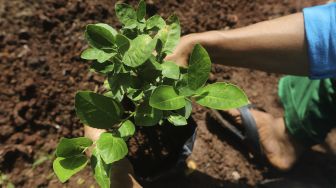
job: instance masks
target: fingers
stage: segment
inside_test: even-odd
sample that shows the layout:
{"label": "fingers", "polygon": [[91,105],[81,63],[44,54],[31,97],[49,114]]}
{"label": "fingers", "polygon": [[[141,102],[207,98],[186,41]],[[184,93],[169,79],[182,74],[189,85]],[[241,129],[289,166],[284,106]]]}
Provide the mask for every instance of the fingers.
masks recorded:
{"label": "fingers", "polygon": [[[90,139],[94,142],[98,140],[100,136],[103,132],[106,132],[106,130],[93,128],[86,125],[84,125],[84,136]],[[85,151],[87,152],[85,152],[87,156],[91,156],[92,154],[92,152],[93,146],[92,146]]]}
{"label": "fingers", "polygon": [[84,125],[84,133],[85,137],[86,137],[92,140],[93,141],[94,141],[98,140],[100,135],[102,134],[100,133],[106,132],[106,130],[93,128],[86,125]]}
{"label": "fingers", "polygon": [[186,68],[188,64],[187,62],[187,58],[182,55],[178,54],[176,54],[172,53],[174,54],[167,55],[165,59],[165,61],[171,61],[178,65],[178,66]]}
{"label": "fingers", "polygon": [[168,61],[172,61],[174,62],[178,65],[182,67],[187,67],[188,65],[188,60],[191,52],[195,44],[192,35],[187,35],[183,37],[182,37],[179,43],[172,54],[166,56],[165,60]]}

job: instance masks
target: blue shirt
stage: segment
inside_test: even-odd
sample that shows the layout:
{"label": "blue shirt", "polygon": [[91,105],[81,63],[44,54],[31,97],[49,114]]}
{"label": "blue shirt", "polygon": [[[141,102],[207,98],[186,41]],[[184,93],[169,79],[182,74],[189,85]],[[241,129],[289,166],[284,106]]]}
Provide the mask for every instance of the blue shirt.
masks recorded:
{"label": "blue shirt", "polygon": [[310,78],[313,79],[332,78],[336,78],[336,3],[330,3],[330,4],[319,6],[307,8],[303,9],[305,28],[306,37],[308,45],[308,51],[310,63]]}

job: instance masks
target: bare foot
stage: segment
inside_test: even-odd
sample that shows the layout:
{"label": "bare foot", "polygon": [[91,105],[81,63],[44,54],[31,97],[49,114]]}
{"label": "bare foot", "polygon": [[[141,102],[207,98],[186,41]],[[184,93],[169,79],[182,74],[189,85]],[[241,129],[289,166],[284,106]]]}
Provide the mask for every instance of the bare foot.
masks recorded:
{"label": "bare foot", "polygon": [[[259,135],[260,139],[261,146],[265,155],[271,164],[276,168],[283,171],[288,170],[292,167],[302,152],[303,150],[302,146],[293,139],[286,129],[285,124],[283,118],[276,118],[271,115],[267,113],[251,109],[251,112],[256,122]],[[242,124],[240,113],[238,110],[231,110],[226,111],[233,116],[238,124]]]}

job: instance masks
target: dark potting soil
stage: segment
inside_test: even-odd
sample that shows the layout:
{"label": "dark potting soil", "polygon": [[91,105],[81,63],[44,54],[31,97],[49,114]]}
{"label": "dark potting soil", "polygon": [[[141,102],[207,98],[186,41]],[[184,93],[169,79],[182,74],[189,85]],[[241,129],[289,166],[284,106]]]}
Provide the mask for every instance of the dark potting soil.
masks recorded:
{"label": "dark potting soil", "polygon": [[[68,137],[81,136],[83,129],[74,112],[74,95],[77,90],[93,90],[104,81],[101,77],[88,71],[88,64],[79,58],[79,54],[85,47],[83,33],[86,23],[105,22],[117,27],[121,27],[117,23],[113,8],[116,1],[107,0],[0,0],[0,164],[0,174],[7,174],[7,179],[17,187],[86,187],[96,186],[89,168],[72,178],[68,183],[62,185],[52,173],[51,163],[53,152],[60,137]],[[193,154],[188,158],[196,163],[197,169],[187,176],[173,175],[152,183],[150,187],[244,187],[253,186],[265,180],[287,178],[297,181],[303,181],[321,187],[329,187],[335,183],[336,171],[335,157],[317,151],[305,153],[299,163],[289,173],[280,173],[250,158],[246,148],[231,134],[206,118],[207,110],[196,105],[192,114],[197,124],[198,133]],[[293,13],[299,11],[304,7],[327,2],[323,0],[218,0],[207,1],[201,0],[148,0],[150,14],[158,13],[166,17],[174,12],[180,17],[184,34],[215,29],[231,29]],[[282,116],[281,106],[277,99],[277,82],[280,76],[256,71],[213,65],[210,81],[229,81],[240,86],[245,90],[251,101],[276,116]],[[139,175],[147,175],[151,173],[147,164],[133,161]],[[151,134],[142,129],[138,133],[141,142],[146,143]],[[146,149],[135,150],[131,141],[130,151],[146,152]],[[164,146],[160,151],[161,160],[166,153]],[[132,155],[144,161],[149,159],[144,156]],[[165,147],[177,147],[163,142]],[[336,136],[332,134],[329,140],[335,140]],[[130,2],[136,5],[136,0]],[[149,134],[144,139],[143,134]]]}
{"label": "dark potting soil", "polygon": [[196,123],[191,118],[188,122],[188,126],[184,126],[176,127],[168,123],[154,127],[139,127],[134,137],[130,139],[128,143],[129,147],[129,155],[128,157],[133,165],[135,171],[135,175],[142,181],[150,180],[162,175],[176,166],[179,159],[182,153],[182,148],[185,143],[189,138],[193,136],[196,128]]}

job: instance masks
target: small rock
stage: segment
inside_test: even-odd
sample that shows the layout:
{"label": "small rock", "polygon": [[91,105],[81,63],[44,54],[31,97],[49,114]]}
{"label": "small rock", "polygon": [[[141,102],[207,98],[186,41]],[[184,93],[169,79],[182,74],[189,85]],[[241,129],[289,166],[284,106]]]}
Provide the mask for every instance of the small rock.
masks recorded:
{"label": "small rock", "polygon": [[27,63],[27,65],[33,68],[37,68],[40,63],[38,58],[36,57],[30,57],[32,58],[28,58]]}
{"label": "small rock", "polygon": [[234,25],[237,24],[238,20],[238,16],[236,15],[228,15],[227,17],[227,21],[228,21],[230,25]]}
{"label": "small rock", "polygon": [[235,180],[239,180],[241,178],[240,174],[236,171],[233,171],[232,174],[233,179]]}
{"label": "small rock", "polygon": [[209,80],[211,83],[216,82],[216,76],[212,73],[210,73],[209,76]]}

